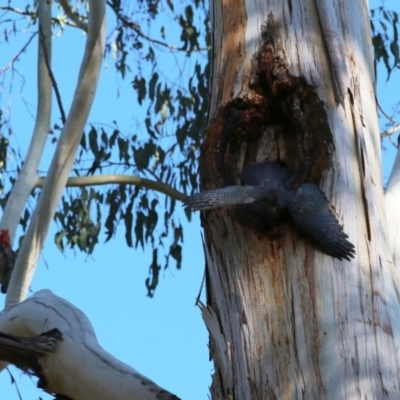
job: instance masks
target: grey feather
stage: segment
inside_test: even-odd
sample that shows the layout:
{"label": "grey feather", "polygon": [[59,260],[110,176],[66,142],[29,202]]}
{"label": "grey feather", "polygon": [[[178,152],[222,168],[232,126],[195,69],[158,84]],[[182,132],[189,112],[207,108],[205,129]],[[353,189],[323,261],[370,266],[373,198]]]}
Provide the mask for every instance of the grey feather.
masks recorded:
{"label": "grey feather", "polygon": [[218,189],[202,192],[192,196],[186,197],[184,200],[185,205],[196,210],[206,210],[213,209],[229,205],[247,204],[262,200],[270,201],[275,203],[278,196],[275,189],[256,186],[241,186],[230,186]]}
{"label": "grey feather", "polygon": [[329,208],[329,203],[323,192],[315,184],[306,183],[301,186],[288,204],[289,211],[293,219],[298,226],[309,235],[324,252],[336,258],[349,260],[355,256],[355,247],[347,240],[348,235],[344,233],[341,226]]}
{"label": "grey feather", "polygon": [[336,258],[349,260],[355,256],[355,247],[347,240],[348,236],[343,231],[341,226],[329,208],[329,203],[325,195],[316,185],[309,183],[303,184],[295,193],[290,191],[298,176],[278,163],[265,163],[254,165],[245,169],[241,175],[241,181],[246,184],[242,186],[232,186],[203,192],[187,197],[184,201],[185,205],[196,210],[208,210],[229,205],[254,204],[255,212],[267,220],[279,218],[285,209],[289,210],[290,215],[299,228],[305,232],[324,252]]}

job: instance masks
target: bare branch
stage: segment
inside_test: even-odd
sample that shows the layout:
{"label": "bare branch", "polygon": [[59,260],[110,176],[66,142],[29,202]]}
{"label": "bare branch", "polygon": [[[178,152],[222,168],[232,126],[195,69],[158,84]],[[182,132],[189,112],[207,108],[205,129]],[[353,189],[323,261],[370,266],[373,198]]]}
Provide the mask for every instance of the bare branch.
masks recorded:
{"label": "bare branch", "polygon": [[[36,10],[31,11],[27,11],[19,9],[14,7],[8,6],[0,6],[0,10],[9,11],[20,15],[27,16],[31,17],[32,19],[36,18],[37,14]],[[68,21],[63,21],[63,24],[76,28],[78,28],[82,29],[86,31],[86,30],[82,28],[84,27],[78,26],[73,22],[71,22],[67,20]],[[55,17],[51,19],[54,23],[61,24],[60,18],[59,17]],[[2,23],[5,21],[1,21]]]}
{"label": "bare branch", "polygon": [[[0,225],[0,229],[7,229],[12,244],[22,211],[38,177],[37,170],[49,132],[50,128],[52,90],[51,83],[44,58],[43,46],[46,44],[49,62],[51,59],[51,8],[48,2],[44,1],[40,1],[38,7],[39,24],[41,24],[45,40],[38,42],[38,76],[37,80],[38,90],[38,106],[37,110],[36,121],[27,155],[20,173],[17,180],[13,186],[12,190],[8,199]],[[30,40],[34,37],[35,33]],[[25,47],[30,43],[28,42]]]}
{"label": "bare branch", "polygon": [[[133,399],[150,400],[179,400],[176,396],[160,387],[134,369],[115,358],[103,349],[98,342],[92,326],[86,315],[67,301],[55,295],[50,290],[43,290],[36,293],[27,300],[0,314],[0,331],[10,334],[25,337],[36,337],[32,344],[32,339],[22,339],[29,349],[33,343],[35,351],[40,340],[41,357],[32,359],[40,364],[40,378],[39,385],[48,392],[55,393],[74,399],[119,400]],[[55,335],[48,332],[46,336],[39,339],[38,336],[52,328],[56,328]],[[57,341],[55,348],[51,344],[61,336],[62,340]],[[0,362],[0,371],[7,365]],[[18,346],[17,339],[13,338],[14,346]],[[34,355],[40,353],[37,350]]]}
{"label": "bare branch", "polygon": [[11,381],[15,386],[16,390],[19,400],[23,400],[18,386],[15,379],[13,375],[9,369],[10,368],[6,368],[7,371],[11,379]]}
{"label": "bare branch", "polygon": [[[91,176],[79,177],[74,177],[68,178],[66,185],[68,187],[75,187],[96,186],[110,184],[120,184],[133,185],[157,191],[166,195],[176,200],[182,201],[186,196],[185,194],[174,189],[170,186],[161,182],[154,181],[136,176],[117,174],[112,174],[108,175]],[[40,177],[35,184],[35,188],[43,187],[46,177]]]}
{"label": "bare branch", "polygon": [[89,0],[89,26],[85,51],[71,108],[66,123],[60,136],[50,168],[35,210],[20,250],[11,279],[6,299],[6,308],[25,299],[36,268],[36,264],[45,240],[58,203],[66,184],[71,169],[76,157],[76,153],[80,143],[84,127],[95,96],[104,51],[105,33],[105,1]]}
{"label": "bare branch", "polygon": [[[65,124],[66,120],[65,112],[62,103],[61,96],[59,91],[58,86],[56,81],[51,67],[50,58],[46,48],[45,44],[46,43],[42,43],[43,53],[44,58],[50,79],[55,92],[56,97],[58,105],[60,110],[62,123]],[[39,25],[40,36],[40,40],[43,42],[45,41],[46,36],[45,36],[41,25]]]}
{"label": "bare branch", "polygon": [[390,136],[395,133],[399,131],[400,131],[400,123],[397,124],[389,129],[385,131],[381,132],[380,136],[382,140],[384,137]]}
{"label": "bare branch", "polygon": [[7,66],[2,68],[0,71],[0,75],[4,73],[9,69],[12,68],[14,63],[18,60],[21,55],[26,49],[29,45],[35,36],[36,36],[37,32],[33,33],[27,42],[17,54],[15,55]]}
{"label": "bare branch", "polygon": [[376,96],[375,95],[375,100],[378,106],[378,108],[384,116],[385,117],[392,123],[394,123],[393,119],[387,114],[381,106]]}
{"label": "bare branch", "polygon": [[[116,11],[113,5],[109,0],[107,3],[114,12],[117,19],[121,21],[124,25],[132,29],[138,36],[151,42],[162,46],[172,50],[183,51],[190,52],[182,48],[175,46],[169,44],[164,42],[157,39],[152,38],[142,32],[140,25],[129,20],[127,18]],[[207,51],[207,48],[201,48],[191,51]]]}
{"label": "bare branch", "polygon": [[0,10],[8,11],[21,15],[33,17],[36,17],[37,14],[36,11],[29,12],[21,9],[9,6],[0,6]]}
{"label": "bare branch", "polygon": [[14,364],[19,368],[25,371],[34,371],[35,375],[41,373],[39,358],[49,352],[54,352],[57,340],[61,340],[62,338],[60,333],[56,328],[49,331],[33,337],[22,337],[2,332],[0,332],[0,360]]}

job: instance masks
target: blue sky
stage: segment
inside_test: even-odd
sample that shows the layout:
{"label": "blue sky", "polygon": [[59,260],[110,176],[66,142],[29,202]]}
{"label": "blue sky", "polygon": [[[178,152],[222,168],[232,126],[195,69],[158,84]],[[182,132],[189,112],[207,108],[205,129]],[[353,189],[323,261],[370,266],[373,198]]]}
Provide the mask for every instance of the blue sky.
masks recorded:
{"label": "blue sky", "polygon": [[[201,240],[199,218],[196,213],[191,224],[187,223],[181,209],[177,207],[185,234],[182,271],[177,271],[173,266],[162,272],[161,281],[152,300],[147,297],[144,282],[148,274],[148,266],[151,260],[151,250],[144,251],[127,248],[122,230],[109,242],[97,246],[93,256],[88,257],[78,252],[68,251],[63,255],[56,248],[53,242],[55,227],[50,233],[32,285],[32,292],[45,288],[66,299],[82,310],[91,320],[101,345],[109,352],[183,399],[198,400],[206,399],[213,369],[207,348],[208,336],[195,300],[199,292],[204,270],[204,259]],[[132,116],[132,103],[136,97],[128,84],[117,80],[113,68],[105,65],[102,70],[98,92],[89,120],[97,122],[104,121],[104,114],[112,114],[107,120],[117,119],[121,127],[132,126],[135,122]],[[81,32],[73,31],[53,40],[53,68],[66,108],[71,100],[84,43]],[[25,149],[32,131],[33,121],[20,94],[20,84],[15,84],[12,100],[12,122],[15,142]],[[23,92],[24,99],[34,113],[36,101],[35,68],[31,67],[36,64],[36,38],[35,42],[21,58],[18,68],[25,77]],[[381,105],[390,115],[394,103],[399,100],[393,87],[399,87],[400,79],[398,75],[394,75],[389,83],[385,82],[386,74],[381,71],[377,97]],[[53,398],[36,389],[36,381],[12,367],[12,372],[24,400],[48,399]],[[13,400],[18,398],[15,386],[11,386],[9,375],[5,372],[0,375],[0,387],[1,399]],[[13,46],[3,46],[0,55],[0,70],[27,40],[25,35],[20,41],[15,40]],[[395,153],[393,146],[385,141],[384,164],[384,178],[387,178]],[[400,10],[399,0],[385,2],[387,8]],[[45,162],[49,162],[52,146],[49,141],[49,147]],[[53,122],[59,118],[55,105]],[[3,101],[6,94],[2,91]]]}
{"label": "blue sky", "polygon": [[[204,271],[204,259],[201,242],[199,216],[194,215],[189,225],[179,204],[176,209],[184,226],[183,268],[178,272],[172,262],[167,270],[161,272],[161,280],[153,299],[146,297],[147,291],[145,284],[152,255],[150,248],[144,251],[126,247],[123,228],[108,243],[98,245],[93,255],[89,257],[80,253],[67,250],[64,255],[57,250],[53,240],[56,231],[54,225],[49,235],[31,288],[33,292],[46,288],[69,301],[82,310],[92,322],[100,343],[109,352],[165,388],[184,399],[206,399],[211,378],[212,365],[209,361],[207,332],[195,302],[200,289]],[[111,62],[103,66],[97,96],[89,118],[90,122],[109,122],[116,119],[121,130],[135,127],[139,118],[131,104],[136,103],[136,94],[132,90],[129,82],[117,79]],[[36,38],[18,63],[17,68],[25,79],[24,83],[18,76],[14,76],[11,113],[13,132],[13,142],[25,152],[33,128],[36,100],[36,73],[35,68],[37,47]],[[66,30],[63,36],[55,38],[53,44],[53,68],[66,110],[71,101],[85,41],[83,35],[76,30]],[[36,389],[35,380],[12,368],[12,372],[24,399],[53,398]],[[13,46],[3,46],[0,55],[0,69],[7,64],[13,56],[27,41],[28,35],[21,35],[16,39],[12,39]],[[0,374],[0,398],[10,400],[19,399],[15,387],[11,385],[7,372]],[[40,169],[49,163],[54,145],[49,142],[46,155]],[[54,98],[52,122],[59,121],[59,113]],[[6,90],[1,93],[3,100],[8,94]],[[23,84],[23,96],[19,95]]]}

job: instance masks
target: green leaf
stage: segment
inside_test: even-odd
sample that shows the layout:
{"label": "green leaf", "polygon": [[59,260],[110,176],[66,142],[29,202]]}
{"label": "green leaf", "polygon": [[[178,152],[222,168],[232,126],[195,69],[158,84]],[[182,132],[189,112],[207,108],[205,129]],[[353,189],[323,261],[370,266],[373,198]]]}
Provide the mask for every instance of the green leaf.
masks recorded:
{"label": "green leaf", "polygon": [[182,262],[182,246],[181,246],[178,244],[174,244],[170,246],[170,254],[176,261],[176,268],[179,269],[181,268]]}
{"label": "green leaf", "polygon": [[117,144],[118,142],[119,156],[119,160],[125,160],[125,162],[128,162],[130,158],[129,153],[129,146],[128,141],[120,137],[118,137]]}
{"label": "green leaf", "polygon": [[144,240],[143,235],[145,220],[145,215],[140,210],[137,214],[136,218],[135,231],[136,240],[135,247],[139,247],[138,246],[139,243],[143,249],[144,247]]}
{"label": "green leaf", "polygon": [[86,136],[85,132],[84,132],[81,139],[80,145],[86,152],[87,150]]}
{"label": "green leaf", "polygon": [[146,96],[146,82],[144,78],[139,78],[136,76],[133,81],[132,84],[135,90],[137,91],[138,99],[139,104],[141,105],[143,101]]}
{"label": "green leaf", "polygon": [[105,148],[109,147],[108,146],[108,137],[104,129],[102,127],[101,132],[102,130],[101,139],[102,143]]}
{"label": "green leaf", "polygon": [[97,132],[96,130],[92,125],[89,134],[89,144],[90,148],[96,158],[98,156],[99,150],[97,142]]}
{"label": "green leaf", "polygon": [[159,75],[157,74],[159,73],[155,72],[150,80],[149,85],[149,97],[151,101],[154,101],[156,84],[157,84]]}
{"label": "green leaf", "polygon": [[79,246],[80,250],[84,250],[87,248],[88,234],[86,228],[83,228],[80,232],[77,243],[78,243],[78,248]]}
{"label": "green leaf", "polygon": [[140,170],[147,169],[149,165],[150,159],[155,153],[155,146],[153,142],[147,142],[143,147],[137,148],[138,149],[133,148],[134,158],[135,163],[137,168]]}
{"label": "green leaf", "polygon": [[133,204],[133,199],[132,199],[127,208],[124,215],[125,227],[126,229],[125,236],[128,247],[133,247],[132,234],[133,216],[132,212]]}
{"label": "green leaf", "polygon": [[158,256],[157,249],[153,249],[153,257],[152,262],[149,269],[150,275],[150,277],[146,279],[145,283],[148,291],[148,296],[153,298],[155,290],[158,284],[159,278],[159,272],[161,268],[159,264],[158,263]]}
{"label": "green leaf", "polygon": [[118,129],[114,129],[114,130],[111,136],[110,137],[109,143],[110,147],[110,148],[114,147],[114,146],[116,142],[117,138],[119,138],[119,133],[120,133]]}
{"label": "green leaf", "polygon": [[55,243],[57,247],[60,251],[64,251],[64,248],[63,239],[67,234],[66,230],[61,232],[57,232],[55,236]]}
{"label": "green leaf", "polygon": [[120,200],[119,189],[114,189],[109,191],[106,197],[106,202],[109,206],[108,216],[107,216],[105,224],[106,230],[106,237],[105,242],[111,239],[114,235],[115,231],[115,227],[117,220],[117,213],[119,212],[120,204],[121,204]]}

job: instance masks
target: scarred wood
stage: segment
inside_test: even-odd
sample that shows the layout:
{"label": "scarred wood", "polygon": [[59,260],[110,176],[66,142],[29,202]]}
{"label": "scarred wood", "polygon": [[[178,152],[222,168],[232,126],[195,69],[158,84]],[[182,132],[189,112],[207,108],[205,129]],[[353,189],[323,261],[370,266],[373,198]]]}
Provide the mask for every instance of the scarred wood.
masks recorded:
{"label": "scarred wood", "polygon": [[[61,340],[57,341],[55,348],[48,352],[44,352],[36,357],[26,358],[24,367],[33,370],[39,378],[38,386],[50,393],[54,393],[76,400],[94,399],[99,400],[124,400],[129,399],[152,400],[178,400],[178,397],[163,389],[131,367],[116,359],[102,348],[98,342],[91,323],[82,312],[67,301],[54,295],[50,290],[43,290],[36,293],[27,300],[0,314],[0,331],[22,337],[35,337],[54,328],[59,332]],[[4,363],[0,363],[0,368],[4,367]]]}
{"label": "scarred wood", "polygon": [[[280,161],[294,168],[300,174],[299,183],[313,181],[325,192],[340,222],[356,246],[357,256],[353,262],[340,262],[322,254],[287,221],[272,230],[267,226],[261,230],[231,207],[203,213],[203,221],[208,272],[208,303],[204,315],[211,334],[211,352],[216,368],[212,389],[213,399],[346,399],[373,398],[397,399],[400,392],[398,349],[400,342],[400,305],[396,289],[398,273],[393,266],[388,243],[381,174],[379,135],[374,90],[374,80],[368,14],[365,1],[344,2],[276,1],[240,1],[235,3],[236,18],[244,29],[244,50],[232,62],[232,53],[226,53],[232,38],[219,35],[226,19],[231,19],[230,11],[213,2],[215,58],[213,63],[210,119],[201,157],[201,179],[203,190],[238,183],[237,172],[255,162]],[[238,112],[238,122],[232,127],[226,115],[230,107]],[[269,54],[263,51],[263,46],[273,46],[271,61],[260,63]],[[320,140],[321,148],[312,154]],[[227,76],[234,87],[227,87]],[[229,56],[229,64],[221,63]]]}

